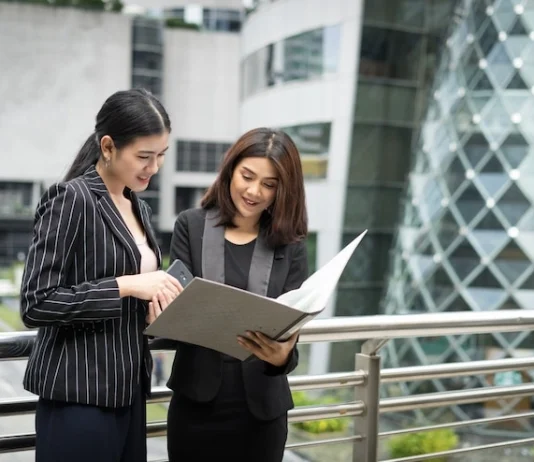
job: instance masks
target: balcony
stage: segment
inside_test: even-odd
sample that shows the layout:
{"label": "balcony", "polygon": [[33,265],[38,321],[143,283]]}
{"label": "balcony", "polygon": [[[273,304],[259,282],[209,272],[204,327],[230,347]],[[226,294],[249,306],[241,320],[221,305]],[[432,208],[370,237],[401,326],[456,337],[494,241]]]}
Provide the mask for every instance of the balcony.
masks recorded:
{"label": "balcony", "polygon": [[[530,357],[438,364],[420,365],[398,368],[381,368],[380,350],[390,339],[403,338],[437,337],[464,334],[479,334],[530,331],[534,328],[534,312],[525,310],[508,310],[492,312],[461,312],[359,317],[339,317],[312,321],[301,332],[300,343],[326,342],[363,341],[360,353],[356,354],[354,371],[313,376],[290,376],[290,384],[293,391],[306,390],[350,388],[354,398],[342,403],[297,407],[289,412],[289,421],[293,423],[323,419],[346,418],[352,421],[351,434],[328,439],[324,438],[298,442],[289,442],[287,451],[298,451],[312,446],[323,447],[350,443],[351,454],[347,460],[362,462],[408,462],[462,455],[470,457],[470,453],[533,445],[534,438],[527,434],[503,441],[459,447],[434,453],[393,459],[381,457],[378,450],[380,441],[405,434],[424,432],[524,420],[534,417],[534,412],[517,412],[510,408],[502,415],[385,431],[378,427],[380,418],[388,414],[471,403],[477,403],[514,398],[531,397],[534,393],[534,383],[528,383],[425,393],[408,396],[380,398],[380,385],[418,380],[432,380],[450,377],[467,377],[479,374],[489,375],[506,371],[526,371],[534,369],[534,358]],[[35,337],[35,331],[0,334],[0,361],[25,359],[30,351]],[[30,433],[0,435],[0,455],[34,449],[35,434]],[[7,417],[34,413],[37,399],[33,396],[16,399],[0,398],[0,417]],[[165,420],[148,423],[148,437],[166,436]],[[164,387],[155,387],[150,403],[168,402],[172,391]],[[151,343],[151,350],[159,350],[157,339]]]}

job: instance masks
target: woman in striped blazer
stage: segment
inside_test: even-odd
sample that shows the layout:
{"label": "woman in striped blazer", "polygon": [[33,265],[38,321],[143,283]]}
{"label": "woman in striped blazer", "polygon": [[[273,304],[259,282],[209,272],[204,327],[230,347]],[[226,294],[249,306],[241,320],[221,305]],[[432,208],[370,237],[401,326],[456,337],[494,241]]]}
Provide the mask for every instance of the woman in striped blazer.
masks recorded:
{"label": "woman in striped blazer", "polygon": [[24,379],[24,388],[39,396],[36,414],[36,462],[146,462],[146,395],[150,392],[151,357],[144,331],[148,319],[153,318],[179,294],[181,287],[177,280],[160,269],[161,257],[150,222],[150,208],[135,194],[145,189],[162,164],[170,132],[170,121],[165,109],[155,97],[143,90],[119,91],[108,98],[97,115],[95,130],[84,144],[63,181],[50,187],[41,199],[35,214],[33,238],[26,263],[21,291],[21,315],[25,326],[38,329],[36,342],[29,359]]}

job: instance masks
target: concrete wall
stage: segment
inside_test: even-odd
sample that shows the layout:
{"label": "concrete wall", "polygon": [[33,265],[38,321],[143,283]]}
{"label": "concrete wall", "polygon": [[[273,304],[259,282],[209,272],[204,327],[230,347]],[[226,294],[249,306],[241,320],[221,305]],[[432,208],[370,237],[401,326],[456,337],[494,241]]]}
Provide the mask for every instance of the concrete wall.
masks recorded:
{"label": "concrete wall", "polygon": [[203,173],[179,173],[175,172],[176,160],[176,139],[221,142],[234,142],[239,134],[239,34],[216,32],[202,32],[177,29],[166,29],[164,36],[165,51],[164,66],[164,103],[169,113],[173,125],[169,150],[166,159],[160,184],[160,228],[164,231],[172,231],[174,224],[174,186],[186,186],[207,187],[213,180],[216,175]]}
{"label": "concrete wall", "polygon": [[96,114],[106,98],[115,91],[129,88],[131,77],[131,19],[125,16],[109,13],[88,12],[71,8],[42,7],[33,5],[0,3],[0,124],[0,138],[2,145],[2,159],[9,159],[0,170],[0,180],[37,180],[49,183],[58,180],[65,172],[80,146],[93,130]]}

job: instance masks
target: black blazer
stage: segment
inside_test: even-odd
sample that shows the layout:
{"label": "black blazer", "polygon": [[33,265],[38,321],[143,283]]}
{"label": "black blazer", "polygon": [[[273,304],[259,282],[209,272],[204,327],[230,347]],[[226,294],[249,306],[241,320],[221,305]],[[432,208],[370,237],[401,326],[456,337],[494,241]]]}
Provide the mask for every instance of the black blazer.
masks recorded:
{"label": "black blazer", "polygon": [[[281,369],[255,358],[242,363],[243,380],[249,409],[258,419],[265,420],[273,419],[283,414],[293,407],[293,403],[286,375],[294,370],[298,363],[298,349],[294,348],[287,365]],[[215,398],[221,384],[222,360],[221,354],[210,349],[179,342],[171,374],[167,385],[175,392],[181,394],[194,401],[207,402]],[[204,230],[206,211],[201,209],[192,209],[181,213],[176,221],[171,243],[170,260],[181,259],[194,276],[202,277],[202,239]],[[305,243],[300,242],[275,249],[273,265],[266,296],[274,298],[290,290],[297,289],[308,276],[307,253]]]}
{"label": "black blazer", "polygon": [[[116,277],[139,273],[141,256],[132,236],[122,219],[98,173],[92,166],[82,177],[54,185],[43,195],[36,211],[33,237],[26,263],[21,290],[21,315],[26,327],[38,328],[36,343],[30,355],[24,379],[24,388],[42,398],[110,407],[119,407],[131,404],[138,384],[142,381],[145,391],[149,392],[152,361],[144,333],[147,303],[132,297],[120,298]],[[132,192],[127,190],[134,210],[144,227],[151,248],[155,251],[160,265],[161,257],[151,226],[149,207]]]}

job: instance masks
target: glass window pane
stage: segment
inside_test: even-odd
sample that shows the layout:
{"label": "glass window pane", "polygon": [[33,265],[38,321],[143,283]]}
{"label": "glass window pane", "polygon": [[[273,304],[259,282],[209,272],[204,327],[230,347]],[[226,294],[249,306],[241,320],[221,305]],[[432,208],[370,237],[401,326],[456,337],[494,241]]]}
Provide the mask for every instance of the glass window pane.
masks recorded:
{"label": "glass window pane", "polygon": [[407,170],[410,165],[412,130],[408,128],[377,126],[358,125],[354,127],[349,175],[349,182],[368,181],[393,182],[404,182]]}
{"label": "glass window pane", "polygon": [[365,22],[377,22],[384,23],[396,26],[409,26],[421,28],[424,26],[425,14],[425,0],[397,0],[393,2],[390,0],[374,0],[365,2],[364,19]]}
{"label": "glass window pane", "polygon": [[403,188],[390,188],[371,186],[349,186],[347,194],[345,213],[345,226],[349,228],[365,229],[380,228],[393,229],[396,224],[399,211],[399,205]]}
{"label": "glass window pane", "polygon": [[363,81],[359,83],[356,102],[356,112],[355,117],[357,122],[371,122],[376,123],[380,122],[399,123],[405,125],[412,125],[414,122],[416,99],[416,88],[402,86],[388,85]]}
{"label": "glass window pane", "polygon": [[287,81],[296,80],[306,80],[337,72],[340,37],[340,27],[336,25],[308,31],[287,38],[282,41],[270,44],[246,57],[242,64],[242,97],[247,97],[270,86],[281,84]]}
{"label": "glass window pane", "polygon": [[419,80],[419,67],[422,50],[422,35],[418,34],[386,29],[379,27],[365,26],[362,32],[359,71],[360,75],[414,81]]}

